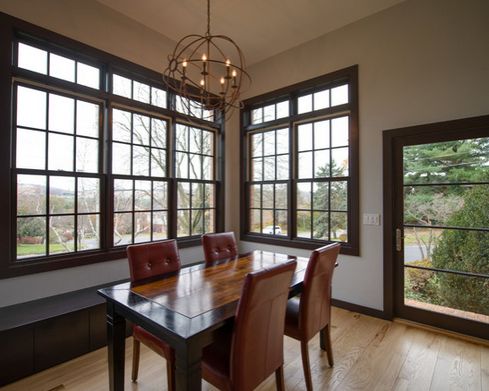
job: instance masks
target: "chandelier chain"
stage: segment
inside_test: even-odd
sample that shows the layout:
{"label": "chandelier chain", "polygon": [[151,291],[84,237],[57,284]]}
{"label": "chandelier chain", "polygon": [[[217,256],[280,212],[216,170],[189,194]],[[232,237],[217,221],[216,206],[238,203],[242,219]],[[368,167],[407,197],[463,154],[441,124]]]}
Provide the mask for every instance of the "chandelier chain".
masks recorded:
{"label": "chandelier chain", "polygon": [[210,0],[207,0],[207,35],[210,35]]}

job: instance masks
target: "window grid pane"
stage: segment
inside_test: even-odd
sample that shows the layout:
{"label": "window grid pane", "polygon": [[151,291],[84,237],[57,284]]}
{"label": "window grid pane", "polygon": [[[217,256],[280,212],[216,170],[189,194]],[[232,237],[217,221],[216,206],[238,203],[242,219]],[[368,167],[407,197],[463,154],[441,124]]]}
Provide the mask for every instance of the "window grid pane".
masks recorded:
{"label": "window grid pane", "polygon": [[271,104],[264,106],[251,110],[251,115],[250,120],[251,124],[259,124],[287,117],[289,116],[289,101],[287,100],[275,104]]}
{"label": "window grid pane", "polygon": [[167,150],[166,152],[168,122],[162,119],[129,111],[113,108],[112,123],[113,138],[112,147],[112,169],[114,174],[121,175],[127,175],[161,177],[166,177],[167,173]]}
{"label": "window grid pane", "polygon": [[17,61],[18,67],[46,75],[84,86],[96,89],[100,89],[100,68],[77,61],[73,58],[68,57],[44,50],[22,42],[18,42],[17,48],[18,50]]}
{"label": "window grid pane", "polygon": [[177,213],[178,219],[177,236],[182,237],[199,236],[205,233],[214,232],[216,223],[215,196],[215,184],[211,183],[207,183],[186,181],[177,181]]}
{"label": "window grid pane", "polygon": [[[133,111],[113,109],[112,123],[113,137],[112,149],[113,155],[112,164],[114,174],[125,175],[130,177],[115,177],[113,184],[114,213],[113,220],[113,242],[114,246],[126,245],[132,243],[141,243],[168,238],[168,184],[166,180],[167,170],[167,160],[166,154],[168,122],[163,119]],[[150,89],[139,85],[141,95],[148,93],[149,100]]]}
{"label": "window grid pane", "polygon": [[[100,249],[100,170],[98,162],[100,125],[98,114],[100,105],[77,98],[44,91],[38,88],[18,85],[16,89],[17,95],[16,107],[18,124],[34,126],[32,130],[16,127],[16,153],[17,208],[16,231],[17,239],[16,258],[21,259]],[[23,114],[27,107],[33,107],[34,116],[28,121],[24,119]],[[87,117],[83,107],[89,108],[93,115]],[[24,174],[24,169],[34,170],[35,173]],[[83,177],[77,173],[84,171]],[[85,132],[90,127],[90,134]]]}
{"label": "window grid pane", "polygon": [[167,181],[160,180],[140,179],[114,179],[113,187],[114,191],[114,195],[113,242],[115,246],[154,241],[168,238],[168,185]]}

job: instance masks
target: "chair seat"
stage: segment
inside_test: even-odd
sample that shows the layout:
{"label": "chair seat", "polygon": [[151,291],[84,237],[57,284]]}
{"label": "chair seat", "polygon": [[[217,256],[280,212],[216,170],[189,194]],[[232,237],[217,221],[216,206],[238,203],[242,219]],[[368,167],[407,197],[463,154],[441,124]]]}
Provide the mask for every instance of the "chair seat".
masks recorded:
{"label": "chair seat", "polygon": [[141,342],[145,345],[158,354],[168,360],[174,360],[174,350],[165,342],[161,340],[143,328],[139,326],[135,325],[133,328],[133,337]]}
{"label": "chair seat", "polygon": [[285,335],[295,339],[301,339],[301,335],[299,327],[300,301],[300,297],[294,297],[289,299],[287,303],[286,311],[285,324]]}
{"label": "chair seat", "polygon": [[231,390],[232,388],[230,377],[231,346],[232,342],[232,329],[222,334],[216,342],[208,346],[203,349],[202,366],[203,377],[210,383],[221,390]]}

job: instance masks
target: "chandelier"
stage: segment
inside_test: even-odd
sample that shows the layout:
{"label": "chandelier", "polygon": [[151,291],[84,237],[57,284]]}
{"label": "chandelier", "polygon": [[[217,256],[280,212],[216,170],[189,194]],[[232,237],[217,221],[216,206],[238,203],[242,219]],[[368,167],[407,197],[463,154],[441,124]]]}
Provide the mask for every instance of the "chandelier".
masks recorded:
{"label": "chandelier", "polygon": [[174,92],[177,96],[177,110],[185,114],[192,115],[201,112],[196,116],[212,121],[215,109],[227,113],[232,109],[242,107],[239,98],[243,88],[251,86],[251,78],[245,70],[245,60],[242,52],[238,45],[230,38],[224,35],[212,35],[210,31],[210,0],[207,0],[207,30],[205,35],[192,34],[184,37],[178,42],[172,53],[168,57],[168,64],[164,72],[164,81],[169,91]]}

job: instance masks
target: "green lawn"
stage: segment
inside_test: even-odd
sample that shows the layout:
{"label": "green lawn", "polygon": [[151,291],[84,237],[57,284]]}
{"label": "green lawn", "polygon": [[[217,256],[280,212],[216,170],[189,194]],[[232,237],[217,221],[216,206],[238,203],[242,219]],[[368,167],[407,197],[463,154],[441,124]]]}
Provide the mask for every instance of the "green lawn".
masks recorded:
{"label": "green lawn", "polygon": [[[44,255],[46,250],[46,244],[17,244],[17,256],[20,257],[30,255]],[[62,252],[66,252],[65,248],[60,244],[50,244],[50,253]]]}

